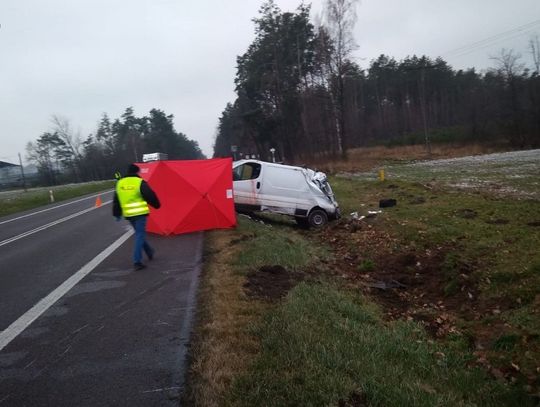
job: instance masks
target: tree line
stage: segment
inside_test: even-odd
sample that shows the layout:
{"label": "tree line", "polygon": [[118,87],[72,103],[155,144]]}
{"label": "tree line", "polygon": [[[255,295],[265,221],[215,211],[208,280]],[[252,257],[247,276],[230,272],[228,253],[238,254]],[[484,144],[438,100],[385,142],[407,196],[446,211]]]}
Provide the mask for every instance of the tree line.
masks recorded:
{"label": "tree line", "polygon": [[131,162],[142,162],[142,153],[160,152],[167,153],[169,159],[200,159],[204,157],[196,141],[188,139],[186,135],[176,131],[173,124],[173,117],[158,109],[152,109],[147,116],[136,117],[131,106],[119,118],[112,120],[104,112],[95,132],[82,141],[80,134],[74,132],[68,120],[54,115],[52,121],[53,127],[52,131],[43,133],[36,141],[27,143],[27,159],[37,166],[40,184],[52,185],[70,182],[111,179],[117,171],[122,173]]}
{"label": "tree line", "polygon": [[511,50],[503,50],[494,59],[494,67],[483,74],[474,69],[456,70],[441,58],[432,59],[426,56],[411,56],[399,61],[384,54],[371,61],[368,68],[363,69],[350,58],[356,46],[352,33],[356,17],[356,0],[325,0],[325,20],[316,26],[309,19],[310,8],[302,3],[295,12],[283,12],[270,0],[264,3],[255,21],[255,38],[245,53],[237,58],[236,100],[226,106],[220,118],[214,148],[214,157],[231,156],[231,146],[246,154],[255,154],[264,159],[270,159],[270,148],[276,148],[280,161],[321,157],[346,156],[349,148],[377,144],[408,144],[425,143],[428,149],[431,143],[455,141],[504,142],[515,148],[540,146],[540,86],[538,37],[529,43],[533,64],[532,69],[525,68],[520,55]]}

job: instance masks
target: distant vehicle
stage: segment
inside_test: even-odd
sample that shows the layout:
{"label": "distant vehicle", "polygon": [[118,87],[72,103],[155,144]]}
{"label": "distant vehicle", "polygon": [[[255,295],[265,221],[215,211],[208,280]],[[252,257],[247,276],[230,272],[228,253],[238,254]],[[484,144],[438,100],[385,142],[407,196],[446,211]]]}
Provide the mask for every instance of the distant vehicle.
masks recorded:
{"label": "distant vehicle", "polygon": [[168,155],[164,153],[160,153],[159,152],[155,153],[143,154],[143,156],[142,158],[143,162],[159,161],[162,160],[168,160]]}
{"label": "distant vehicle", "polygon": [[340,213],[338,204],[325,174],[310,169],[249,159],[233,162],[233,181],[235,206],[238,212],[252,212],[259,211],[276,213],[293,216],[300,225],[304,226],[319,227],[324,225],[330,220],[339,218]]}

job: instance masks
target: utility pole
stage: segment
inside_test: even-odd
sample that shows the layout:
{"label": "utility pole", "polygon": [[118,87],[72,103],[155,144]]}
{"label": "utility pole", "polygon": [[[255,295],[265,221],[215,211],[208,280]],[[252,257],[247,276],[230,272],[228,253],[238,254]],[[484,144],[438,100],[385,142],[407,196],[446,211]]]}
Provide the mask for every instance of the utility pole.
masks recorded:
{"label": "utility pole", "polygon": [[21,156],[19,152],[18,155],[20,164],[21,172],[23,183],[23,187],[25,192],[27,192],[27,189],[26,184],[24,171]]}

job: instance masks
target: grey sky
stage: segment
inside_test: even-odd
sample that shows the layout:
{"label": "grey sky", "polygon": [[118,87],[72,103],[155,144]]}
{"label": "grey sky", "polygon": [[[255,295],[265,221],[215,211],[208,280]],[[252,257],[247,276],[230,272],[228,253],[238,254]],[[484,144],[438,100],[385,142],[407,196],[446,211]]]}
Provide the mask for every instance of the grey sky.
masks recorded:
{"label": "grey sky", "polygon": [[[145,115],[153,107],[174,115],[176,129],[197,141],[206,155],[211,156],[218,119],[227,102],[234,102],[234,79],[237,55],[243,54],[254,37],[253,19],[263,1],[243,0],[201,0],[197,1],[159,0],[0,0],[0,161],[18,162],[17,152],[25,156],[25,145],[52,128],[50,119],[53,114],[69,119],[73,128],[79,130],[82,139],[93,133],[103,112],[116,119],[130,105],[138,116]],[[540,0],[362,0],[358,9],[358,22],[354,33],[360,48],[355,53],[355,61],[364,67],[382,52],[400,59],[412,54],[441,55],[455,68],[475,67],[480,71],[494,64],[489,58],[503,48],[512,48],[522,53],[524,63],[531,65],[526,43],[532,34],[540,34]],[[492,45],[458,57],[447,52],[535,21],[534,27],[502,37]],[[295,10],[300,0],[275,0],[282,10]],[[312,1],[312,15],[320,14],[322,0]]]}

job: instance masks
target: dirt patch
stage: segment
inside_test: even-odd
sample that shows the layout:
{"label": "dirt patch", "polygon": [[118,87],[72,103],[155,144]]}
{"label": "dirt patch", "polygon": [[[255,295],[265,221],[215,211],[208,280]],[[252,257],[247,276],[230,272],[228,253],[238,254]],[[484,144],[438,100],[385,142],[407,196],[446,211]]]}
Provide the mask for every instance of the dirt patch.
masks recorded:
{"label": "dirt patch", "polygon": [[468,219],[473,219],[477,217],[479,215],[478,214],[475,210],[464,208],[465,209],[460,209],[455,212],[455,215],[461,218]]}
{"label": "dirt patch", "polygon": [[304,274],[300,272],[288,270],[280,265],[274,265],[272,266],[263,266],[257,270],[250,272],[247,276],[247,280],[244,286],[245,291],[250,297],[262,299],[270,301],[276,301],[283,297],[295,286],[304,279]]}
{"label": "dirt patch", "polygon": [[367,400],[364,394],[362,393],[354,392],[346,399],[340,399],[338,402],[338,407],[367,407],[368,405]]}
{"label": "dirt patch", "polygon": [[[423,325],[427,333],[435,339],[459,337],[473,349],[476,358],[473,364],[480,365],[495,376],[511,381],[524,379],[533,388],[538,388],[538,374],[534,371],[517,370],[509,361],[500,358],[499,350],[492,347],[499,342],[516,337],[522,343],[528,334],[509,325],[500,317],[507,311],[515,308],[516,300],[503,298],[490,299],[481,297],[477,270],[485,269],[485,264],[465,262],[459,255],[460,250],[456,243],[422,248],[403,242],[385,230],[383,218],[377,217],[360,219],[341,219],[318,232],[317,237],[332,247],[334,255],[327,265],[337,276],[345,280],[347,285],[356,288],[380,304],[387,320],[413,320]],[[476,211],[467,209],[462,212],[467,217],[477,217]],[[505,219],[497,219],[497,224],[504,224]],[[489,315],[489,323],[484,322]]]}
{"label": "dirt patch", "polygon": [[540,227],[540,221],[534,221],[527,223],[528,226],[535,227]]}
{"label": "dirt patch", "polygon": [[423,324],[428,332],[439,338],[458,331],[454,323],[459,319],[470,321],[478,318],[490,305],[480,300],[475,273],[478,265],[456,260],[451,256],[459,249],[450,245],[422,249],[406,246],[379,226],[379,217],[358,220],[352,219],[342,219],[320,232],[319,237],[332,246],[336,255],[330,267],[351,284],[358,287],[382,305],[388,319],[413,319]]}
{"label": "dirt patch", "polygon": [[414,197],[410,202],[410,204],[419,205],[417,204],[422,204],[426,202],[426,199],[423,197]]}
{"label": "dirt patch", "polygon": [[390,318],[412,318],[423,323],[428,331],[437,337],[441,337],[452,331],[450,325],[453,320],[447,313],[457,313],[466,319],[474,319],[474,314],[478,307],[476,282],[472,273],[475,268],[467,264],[453,264],[451,268],[447,264],[448,254],[455,250],[451,247],[438,247],[431,250],[419,251],[411,251],[404,253],[387,253],[374,258],[375,267],[373,271],[367,275],[361,276],[368,281],[394,282],[399,283],[384,289],[370,287],[368,291],[371,295],[376,297],[386,309]]}
{"label": "dirt patch", "polygon": [[499,225],[504,225],[509,223],[509,220],[500,218],[496,219],[490,219],[486,220],[487,225],[488,224]]}
{"label": "dirt patch", "polygon": [[241,235],[237,238],[231,240],[230,244],[232,245],[247,241],[252,239],[256,237],[254,233],[246,233],[248,234],[243,234]]}

